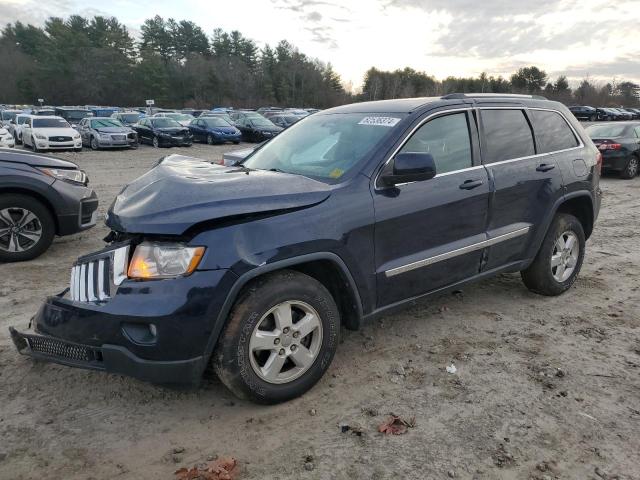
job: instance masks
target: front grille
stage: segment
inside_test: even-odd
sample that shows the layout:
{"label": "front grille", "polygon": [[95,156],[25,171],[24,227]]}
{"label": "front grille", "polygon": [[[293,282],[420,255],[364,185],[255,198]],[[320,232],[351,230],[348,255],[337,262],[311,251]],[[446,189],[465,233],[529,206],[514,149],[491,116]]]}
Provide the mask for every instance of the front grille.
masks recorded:
{"label": "front grille", "polygon": [[103,302],[108,300],[126,277],[129,247],[125,246],[116,249],[101,253],[86,259],[81,259],[73,267],[71,271],[70,288],[70,296],[73,301],[84,302]]}
{"label": "front grille", "polygon": [[31,350],[34,352],[73,361],[90,362],[102,361],[102,356],[99,350],[81,345],[69,343],[49,337],[45,337],[34,335],[25,335],[25,338]]}
{"label": "front grille", "polygon": [[112,135],[112,139],[115,141],[122,141],[126,140],[126,135]]}
{"label": "front grille", "polygon": [[67,142],[72,141],[72,138],[67,136],[51,136],[50,138],[49,136],[49,141],[60,142]]}

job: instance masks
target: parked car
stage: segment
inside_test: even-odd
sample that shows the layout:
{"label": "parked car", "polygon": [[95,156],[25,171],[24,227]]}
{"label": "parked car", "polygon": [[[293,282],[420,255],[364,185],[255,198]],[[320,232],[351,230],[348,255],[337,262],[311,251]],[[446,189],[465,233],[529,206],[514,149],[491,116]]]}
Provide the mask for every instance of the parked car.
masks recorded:
{"label": "parked car", "polygon": [[22,144],[22,133],[24,124],[31,115],[22,113],[16,116],[9,124],[8,129],[14,138],[15,145]]}
{"label": "parked car", "polygon": [[31,116],[24,121],[22,133],[24,145],[30,147],[36,152],[44,150],[61,149],[74,149],[77,151],[82,151],[82,141],[80,135],[77,130],[73,129],[69,123],[61,117],[53,116]]}
{"label": "parked car", "polygon": [[100,117],[102,118],[109,117],[115,113],[119,112],[121,109],[118,107],[109,107],[93,106],[88,107],[95,117]]}
{"label": "parked car", "polygon": [[263,114],[267,112],[279,112],[283,111],[283,108],[279,107],[275,107],[271,106],[272,107],[261,107],[256,110],[257,113]]}
{"label": "parked car", "polygon": [[628,179],[634,178],[640,172],[640,122],[626,122],[622,123],[591,125],[585,130],[593,142],[600,151],[603,159],[602,164],[603,170],[617,172],[621,178]]}
{"label": "parked car", "polygon": [[0,110],[0,126],[4,126],[5,127],[9,126],[10,122],[15,119],[16,115],[23,113],[21,110],[9,109],[3,109],[5,110]]}
{"label": "parked car", "polygon": [[94,191],[88,187],[87,175],[73,163],[48,156],[41,155],[21,150],[0,150],[0,262],[11,262],[29,260],[37,257],[47,250],[55,235],[69,235],[91,228],[96,224],[98,200]]}
{"label": "parked car", "polygon": [[619,110],[630,115],[632,120],[636,120],[640,118],[640,113],[636,112],[634,109],[630,108],[621,108],[617,109]]}
{"label": "parked car", "polygon": [[126,111],[122,112],[117,112],[112,114],[111,117],[117,120],[121,123],[126,126],[131,127],[135,124],[138,123],[141,118],[145,118],[146,115],[137,111]]}
{"label": "parked car", "polygon": [[[263,403],[283,402],[305,393],[324,375],[338,346],[341,326],[353,329],[404,305],[503,272],[521,272],[525,286],[538,294],[554,296],[566,292],[577,278],[600,205],[599,174],[601,156],[576,119],[562,104],[530,97],[455,95],[436,98],[390,100],[342,106],[312,115],[260,147],[238,167],[227,167],[180,155],[168,157],[122,190],[108,212],[106,223],[111,230],[106,249],[81,257],[73,266],[69,291],[48,298],[33,318],[34,332],[9,329],[18,351],[39,359],[133,376],[158,383],[198,383],[209,364],[235,395]],[[114,272],[96,289],[88,290],[102,271]]]}
{"label": "parked car", "polygon": [[15,141],[13,136],[9,131],[8,129],[4,127],[0,127],[0,147],[9,148],[13,148],[15,145]]}
{"label": "parked car", "polygon": [[626,111],[620,108],[612,108],[608,109],[611,110],[619,114],[618,120],[632,120],[633,116],[630,112],[626,112]]}
{"label": "parked car", "polygon": [[294,115],[303,118],[309,115],[309,114],[310,113],[303,109],[289,108],[284,110],[284,113],[286,113],[290,115]]}
{"label": "parked car", "polygon": [[98,150],[104,148],[138,148],[138,137],[136,131],[129,127],[125,126],[116,119],[108,117],[106,118],[95,117],[93,118],[86,118],[81,121],[77,128],[81,136],[83,146],[90,146],[92,150]]}
{"label": "parked car", "polygon": [[192,146],[193,139],[189,129],[183,126],[171,118],[157,117],[142,118],[133,128],[138,135],[138,139],[140,143],[151,143],[154,147],[187,146]]}
{"label": "parked car", "polygon": [[55,107],[55,115],[63,118],[74,128],[76,128],[80,121],[85,118],[94,116],[93,112],[85,108],[75,107]]}
{"label": "parked car", "polygon": [[241,131],[223,119],[218,117],[202,117],[193,120],[188,127],[193,137],[194,141],[201,141],[210,144],[219,144],[229,142],[236,144],[240,143],[241,135]]}
{"label": "parked car", "polygon": [[231,166],[242,163],[242,161],[255,151],[255,149],[259,147],[254,146],[250,147],[223,153],[222,161],[218,163],[227,166]]}
{"label": "parked car", "polygon": [[597,118],[598,121],[609,121],[613,120],[613,114],[610,112],[605,108],[596,108]]}
{"label": "parked car", "polygon": [[194,118],[192,115],[174,112],[160,112],[162,113],[157,113],[152,116],[155,118],[169,118],[177,122],[184,127],[188,127]]}
{"label": "parked car", "polygon": [[55,109],[51,108],[35,108],[31,113],[32,115],[37,116],[55,116]]}
{"label": "parked car", "polygon": [[568,108],[574,116],[578,119],[592,122],[597,120],[598,118],[597,110],[590,106],[572,106]]}
{"label": "parked car", "polygon": [[302,117],[294,115],[284,114],[273,115],[267,118],[275,125],[284,129],[287,128],[300,120]]}
{"label": "parked car", "polygon": [[249,142],[261,142],[269,139],[277,135],[283,130],[283,128],[275,125],[269,120],[261,116],[255,117],[244,116],[237,121],[236,125],[242,134],[242,139]]}

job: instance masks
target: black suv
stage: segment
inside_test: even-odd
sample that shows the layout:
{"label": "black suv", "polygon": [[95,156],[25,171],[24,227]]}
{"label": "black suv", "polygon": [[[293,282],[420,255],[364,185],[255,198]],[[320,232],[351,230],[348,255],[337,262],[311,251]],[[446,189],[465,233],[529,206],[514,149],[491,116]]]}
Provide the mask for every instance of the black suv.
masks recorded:
{"label": "black suv", "polygon": [[22,151],[0,149],[0,262],[22,261],[32,259],[42,254],[50,245],[55,235],[69,235],[95,226],[98,200],[94,191],[87,187],[88,181],[86,174],[73,163],[48,156]]}
{"label": "black suv", "polygon": [[562,104],[525,96],[452,95],[438,98],[390,100],[337,107],[307,117],[256,149],[239,165],[227,167],[179,155],[170,156],[122,190],[109,210],[107,224],[112,230],[104,250],[77,259],[68,292],[48,298],[34,318],[35,333],[10,332],[20,353],[69,365],[121,373],[159,383],[197,383],[210,363],[224,383],[238,396],[267,404],[288,400],[310,389],[328,368],[336,351],[341,325],[351,329],[413,301],[503,272],[521,272],[526,287],[542,295],[559,295],[571,287],[579,273],[600,205],[600,154],[577,121]]}

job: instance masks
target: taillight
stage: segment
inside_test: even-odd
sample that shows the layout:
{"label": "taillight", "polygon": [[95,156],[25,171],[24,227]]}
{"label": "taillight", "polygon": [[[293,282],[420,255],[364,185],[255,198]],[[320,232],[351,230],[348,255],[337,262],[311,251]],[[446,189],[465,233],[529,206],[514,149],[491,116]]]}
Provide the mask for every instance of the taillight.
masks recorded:
{"label": "taillight", "polygon": [[602,143],[597,147],[601,150],[620,150],[622,147],[622,145],[618,143]]}
{"label": "taillight", "polygon": [[599,175],[600,173],[601,175],[602,168],[603,158],[601,153],[599,151],[596,156],[596,167]]}

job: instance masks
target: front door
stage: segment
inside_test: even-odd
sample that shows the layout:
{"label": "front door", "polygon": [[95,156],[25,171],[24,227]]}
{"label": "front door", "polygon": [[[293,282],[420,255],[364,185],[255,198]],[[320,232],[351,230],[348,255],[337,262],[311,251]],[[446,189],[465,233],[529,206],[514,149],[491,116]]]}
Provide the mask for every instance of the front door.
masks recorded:
{"label": "front door", "polygon": [[429,180],[398,185],[392,188],[374,189],[376,274],[378,290],[378,307],[389,305],[451,284],[478,274],[486,234],[485,229],[488,208],[489,186],[486,171],[479,161],[476,123],[474,115],[468,110],[449,112],[443,112],[431,117],[411,135],[397,153],[408,152],[430,153],[436,162],[436,176]]}

